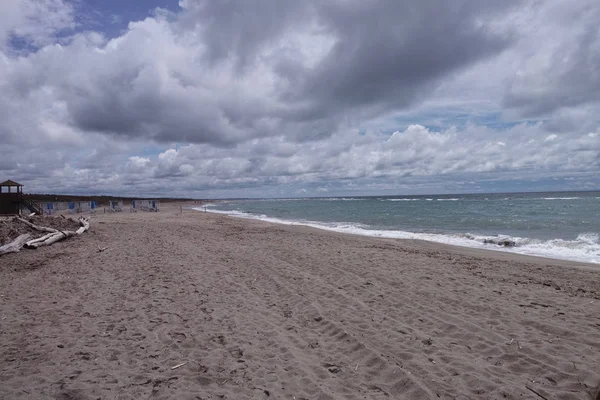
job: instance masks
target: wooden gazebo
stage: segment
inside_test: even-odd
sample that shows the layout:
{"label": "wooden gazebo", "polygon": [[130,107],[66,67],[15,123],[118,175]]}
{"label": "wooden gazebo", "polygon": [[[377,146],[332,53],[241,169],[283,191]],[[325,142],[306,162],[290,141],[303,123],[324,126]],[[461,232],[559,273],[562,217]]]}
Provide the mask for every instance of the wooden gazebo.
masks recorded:
{"label": "wooden gazebo", "polygon": [[18,183],[11,180],[8,180],[0,183],[0,215],[20,214],[20,206],[22,202],[23,198],[23,190],[22,192],[23,185]]}

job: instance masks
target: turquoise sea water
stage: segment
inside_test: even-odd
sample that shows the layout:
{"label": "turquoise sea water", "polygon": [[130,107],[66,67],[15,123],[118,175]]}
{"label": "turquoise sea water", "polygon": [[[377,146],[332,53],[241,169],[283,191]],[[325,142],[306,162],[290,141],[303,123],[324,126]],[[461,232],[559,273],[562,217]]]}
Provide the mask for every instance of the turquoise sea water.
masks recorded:
{"label": "turquoise sea water", "polygon": [[336,231],[380,237],[421,239],[450,244],[587,262],[600,263],[600,192],[548,192],[544,193],[509,193],[375,197],[272,199],[233,200],[217,202],[209,207],[209,211],[288,224],[302,224]]}

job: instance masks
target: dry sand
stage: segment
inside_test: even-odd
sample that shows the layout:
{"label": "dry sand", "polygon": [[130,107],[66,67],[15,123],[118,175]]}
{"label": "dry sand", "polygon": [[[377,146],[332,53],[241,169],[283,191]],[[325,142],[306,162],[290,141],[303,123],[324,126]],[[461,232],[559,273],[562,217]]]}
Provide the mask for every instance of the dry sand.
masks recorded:
{"label": "dry sand", "polygon": [[[282,226],[186,210],[179,216],[179,205],[165,205],[159,213],[96,214],[89,233],[36,251],[26,250],[0,258],[0,399],[269,399],[590,399],[600,380],[600,267],[469,250],[431,244],[350,236],[300,227]],[[98,253],[98,245],[109,249]]]}

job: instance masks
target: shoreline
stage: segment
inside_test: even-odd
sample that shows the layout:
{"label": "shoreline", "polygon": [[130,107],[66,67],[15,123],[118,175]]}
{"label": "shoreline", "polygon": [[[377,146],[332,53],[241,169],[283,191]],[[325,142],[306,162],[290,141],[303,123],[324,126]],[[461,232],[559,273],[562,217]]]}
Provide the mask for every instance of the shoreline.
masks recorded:
{"label": "shoreline", "polygon": [[546,398],[588,399],[600,382],[600,282],[597,271],[565,267],[563,262],[542,263],[531,257],[500,258],[460,252],[435,244],[357,236],[298,226],[287,226],[188,210],[175,204],[163,206],[159,213],[109,213],[92,215],[90,229],[85,235],[49,246],[0,257],[0,398],[20,399],[39,398],[144,398],[307,399],[371,399],[534,398],[531,388]]}
{"label": "shoreline", "polygon": [[[416,242],[422,243],[424,247],[438,246],[449,251],[453,251],[465,254],[475,255],[479,255],[483,257],[498,257],[504,260],[518,260],[524,256],[523,262],[527,262],[527,258],[533,258],[530,262],[534,262],[542,264],[553,264],[560,263],[568,266],[587,269],[600,272],[600,263],[589,262],[562,258],[554,258],[542,255],[528,254],[524,254],[501,247],[495,248],[487,248],[456,244],[450,244],[432,240],[422,239],[388,237],[351,232],[345,232],[324,226],[320,226],[316,223],[286,220],[275,218],[262,219],[249,213],[244,213],[244,215],[233,215],[226,211],[215,210],[211,211],[209,205],[214,203],[210,203],[206,205],[207,209],[207,213],[238,219],[263,222],[270,224],[292,227],[300,227],[339,234],[378,239],[385,240],[400,241],[408,243]],[[188,208],[197,212],[204,212],[204,205],[194,207],[188,204]]]}

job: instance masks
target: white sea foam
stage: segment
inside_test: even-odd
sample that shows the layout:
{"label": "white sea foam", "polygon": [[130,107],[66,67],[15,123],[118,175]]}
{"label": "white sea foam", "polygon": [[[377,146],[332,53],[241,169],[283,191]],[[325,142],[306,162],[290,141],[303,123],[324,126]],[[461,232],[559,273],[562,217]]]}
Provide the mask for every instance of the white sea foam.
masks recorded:
{"label": "white sea foam", "polygon": [[430,201],[436,200],[439,201],[458,201],[462,199],[458,198],[435,198],[437,199],[429,198],[424,198],[426,199],[420,198],[396,198],[394,199],[382,199],[382,200],[394,202],[409,201],[423,201],[421,200]]}
{"label": "white sea foam", "polygon": [[580,199],[580,197],[545,197],[547,198],[543,198],[543,200],[573,200]]}
{"label": "white sea foam", "polygon": [[272,202],[276,201],[281,202],[292,202],[305,201],[314,200],[310,198],[275,198],[273,199],[267,198],[263,199],[254,199],[254,201]]}
{"label": "white sea foam", "polygon": [[[375,230],[360,224],[344,222],[340,223],[327,223],[311,221],[295,221],[269,217],[265,215],[255,215],[238,211],[230,211],[216,210],[207,204],[207,211],[242,218],[255,219],[278,224],[307,226],[332,231],[366,236],[397,239],[416,239],[451,245],[505,252],[558,259],[600,264],[600,235],[596,233],[582,233],[574,240],[553,239],[549,240],[541,240],[519,237],[504,236],[500,235],[492,237],[467,234],[446,234],[420,233],[395,230]],[[485,241],[507,241],[516,243],[514,247],[505,247],[495,244],[485,243]],[[204,211],[204,208],[193,208],[199,211]]]}
{"label": "white sea foam", "polygon": [[387,201],[397,202],[402,201],[418,201],[422,199],[414,198],[399,198],[397,199],[384,199]]}
{"label": "white sea foam", "polygon": [[312,201],[364,201],[364,198],[354,198],[332,197],[327,198],[323,197],[307,197],[303,198],[270,198],[256,199],[252,199],[253,201],[270,202],[291,202]]}
{"label": "white sea foam", "polygon": [[591,245],[598,244],[600,243],[600,237],[598,233],[583,233],[579,235],[578,236],[576,240],[579,242],[586,243]]}
{"label": "white sea foam", "polygon": [[338,198],[332,197],[334,198],[316,198],[311,200],[331,201],[362,201],[366,199],[360,198]]}

